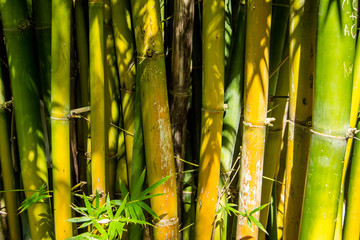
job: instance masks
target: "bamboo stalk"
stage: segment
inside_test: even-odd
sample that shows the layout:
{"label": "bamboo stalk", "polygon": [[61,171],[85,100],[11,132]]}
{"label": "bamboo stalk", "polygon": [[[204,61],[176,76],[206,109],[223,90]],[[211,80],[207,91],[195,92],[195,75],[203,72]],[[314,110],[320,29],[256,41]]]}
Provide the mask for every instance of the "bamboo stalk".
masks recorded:
{"label": "bamboo stalk", "polygon": [[133,28],[131,22],[131,17],[130,0],[111,0],[111,7],[113,22],[113,28],[117,61],[119,74],[121,95],[122,109],[124,128],[126,130],[125,135],[126,156],[129,180],[129,186],[131,186],[132,159],[133,157],[133,146],[134,136],[130,133],[134,133],[135,105],[135,86],[136,78],[135,55],[135,42]]}
{"label": "bamboo stalk", "polygon": [[[103,33],[104,11],[103,13],[104,4],[104,0],[89,0],[89,43],[90,75],[90,83],[91,121],[91,137],[92,141],[91,146],[92,181],[92,191],[94,195],[97,191],[100,195],[106,193],[106,174],[105,151],[105,92],[104,69],[104,37]],[[101,198],[100,204],[105,203],[105,198]]]}
{"label": "bamboo stalk", "polygon": [[[134,188],[138,178],[145,169],[145,156],[144,141],[142,121],[141,112],[140,79],[141,75],[137,74],[136,81],[135,108],[134,131],[134,138],[133,151],[132,168],[131,177],[133,186],[129,187],[131,192]],[[140,225],[136,224],[131,224],[130,227],[130,240],[143,240],[144,230]],[[144,186],[140,187],[143,191]]]}
{"label": "bamboo stalk", "polygon": [[37,44],[38,48],[37,49],[39,62],[40,72],[41,94],[44,101],[46,119],[47,129],[50,134],[51,130],[51,123],[50,119],[51,107],[51,12],[52,14],[51,8],[52,8],[50,0],[34,0],[33,3],[35,26]]}
{"label": "bamboo stalk", "polygon": [[346,148],[346,136],[349,128],[352,82],[352,75],[353,63],[355,43],[355,36],[351,34],[351,26],[357,22],[351,17],[356,13],[351,3],[345,2],[341,5],[334,4],[328,0],[320,1],[318,15],[316,70],[313,122],[313,132],[311,140],[309,166],[307,172],[306,184],[300,233],[300,239],[334,239],[335,221],[338,208],[344,157]]}
{"label": "bamboo stalk", "polygon": [[54,193],[54,211],[55,237],[58,239],[65,239],[72,236],[72,223],[65,221],[72,217],[72,212],[70,207],[71,203],[71,184],[70,149],[70,120],[67,118],[70,110],[70,25],[71,1],[58,0],[52,2],[52,6],[53,16],[52,14],[51,49],[51,115],[52,143],[53,183]]}
{"label": "bamboo stalk", "polygon": [[17,216],[17,193],[8,191],[15,189],[15,179],[11,154],[10,147],[10,143],[8,131],[9,130],[7,116],[5,107],[2,105],[6,102],[5,93],[5,88],[3,83],[3,79],[0,71],[0,133],[1,131],[0,140],[0,153],[1,167],[2,179],[4,187],[5,193],[5,203],[7,215],[8,222],[8,226],[10,239],[21,239],[21,232],[20,225],[19,216]]}
{"label": "bamboo stalk", "polygon": [[171,131],[169,111],[167,95],[165,65],[165,58],[161,27],[159,2],[152,0],[148,1],[144,0],[132,0],[131,3],[138,59],[138,68],[141,88],[140,92],[142,117],[143,121],[144,142],[145,146],[148,184],[151,185],[163,178],[167,176],[172,175],[167,182],[155,189],[152,193],[164,193],[165,195],[150,199],[152,209],[162,218],[155,223],[154,234],[154,239],[178,239],[178,233],[177,201],[175,172],[175,167],[171,135]]}
{"label": "bamboo stalk", "polygon": [[[84,9],[85,5],[84,0],[76,0],[74,3],[74,11],[75,15],[74,17],[76,41],[76,48],[78,60],[78,67],[79,81],[76,83],[79,90],[77,101],[77,106],[80,107],[90,106],[89,83],[89,54],[88,31]],[[91,166],[89,153],[91,153],[91,146],[90,123],[83,119],[79,119],[77,130],[77,139],[79,166],[79,181],[87,181],[87,186],[86,191],[89,195],[91,191]],[[86,112],[84,115],[84,119],[90,119],[90,112]]]}
{"label": "bamboo stalk", "polygon": [[298,238],[303,197],[310,142],[310,136],[309,127],[312,125],[311,120],[312,113],[314,70],[315,72],[315,55],[316,11],[317,13],[316,1],[293,1],[290,5],[290,51],[289,55],[290,71],[289,110],[289,124],[285,180],[285,200],[283,238],[291,240]]}
{"label": "bamboo stalk", "polygon": [[[169,102],[171,126],[174,154],[176,158],[176,169],[178,173],[184,172],[184,163],[179,159],[185,159],[186,137],[186,128],[188,111],[187,111],[190,92],[190,73],[192,49],[193,28],[194,16],[194,1],[176,0],[174,1],[173,40],[172,52],[171,75],[171,80],[169,84]],[[179,174],[177,181],[178,217],[182,219],[181,211],[182,207],[183,174]]]}
{"label": "bamboo stalk", "polygon": [[110,0],[104,0],[104,29],[105,47],[104,51],[105,57],[104,75],[105,89],[105,137],[106,173],[107,192],[113,199],[116,183],[117,157],[118,149],[119,129],[116,127],[119,125],[120,115],[120,97],[119,82],[115,52],[114,38],[111,23],[112,19],[110,5]]}
{"label": "bamboo stalk", "polygon": [[[33,58],[34,54],[33,41],[32,41],[34,34],[30,27],[30,23],[27,18],[28,14],[25,1],[20,0],[16,1],[9,1],[3,0],[1,3],[1,11],[4,34],[5,34],[7,53],[13,94],[14,98],[17,133],[19,147],[20,161],[24,189],[37,190],[44,184],[48,185],[48,176],[44,145],[43,131],[40,117],[39,94],[37,87],[38,71],[37,67]],[[47,200],[43,202],[34,204],[28,209],[28,213],[30,229],[32,239],[49,239],[53,238],[53,231],[50,206]],[[26,197],[30,197],[33,192],[25,192]]]}
{"label": "bamboo stalk", "polygon": [[[287,119],[287,113],[286,109],[288,100],[287,97],[289,93],[289,62],[287,59],[279,71],[280,72],[278,76],[276,91],[273,98],[271,113],[269,113],[275,120],[273,126],[269,126],[268,129],[266,143],[265,147],[264,166],[263,176],[267,178],[263,180],[261,203],[261,205],[270,203],[271,196],[273,196],[273,202],[276,202],[276,195],[272,189],[277,183],[268,179],[277,179],[277,173],[280,163],[281,148],[284,140],[284,118]],[[266,229],[269,214],[270,206],[266,206],[260,214],[260,221]],[[288,57],[289,51],[288,37],[286,37],[284,49],[283,50],[282,59],[286,59]],[[259,233],[259,239],[265,239],[265,233],[263,232]],[[276,221],[272,222],[276,224]]]}
{"label": "bamboo stalk", "polygon": [[[220,193],[224,193],[219,204],[223,205],[227,203],[227,190],[226,188],[230,186],[224,186],[225,183],[229,183],[234,156],[236,143],[236,139],[240,138],[239,129],[243,100],[244,70],[245,43],[246,9],[246,5],[242,3],[240,7],[240,12],[234,33],[233,47],[228,67],[229,71],[226,76],[225,83],[226,88],[225,92],[224,101],[226,105],[226,112],[223,121],[221,156],[220,160],[221,164],[220,168],[221,172],[219,185]],[[219,224],[216,228],[215,239],[227,239],[227,213],[223,212],[222,216],[217,216]]]}
{"label": "bamboo stalk", "polygon": [[[360,235],[360,212],[358,204],[359,194],[357,190],[358,182],[360,180],[358,171],[360,169],[358,165],[359,161],[359,143],[358,139],[355,139],[354,148],[352,156],[351,168],[350,172],[348,192],[347,199],[347,209],[345,219],[343,236],[344,240],[357,239]],[[358,115],[358,111],[360,99],[359,89],[360,79],[360,42],[358,39],[356,49],[356,53],[354,65],[354,73],[353,82],[352,99],[350,119],[350,126],[351,128],[355,127]],[[347,166],[351,151],[351,145],[353,141],[353,138],[348,139],[344,165],[344,171]],[[342,185],[342,197],[339,201],[339,209],[343,204],[342,200],[344,193],[343,193],[345,174],[343,170]],[[338,210],[338,220],[339,218],[339,214],[342,218],[342,211]],[[359,122],[355,128],[360,129]],[[339,225],[339,230],[342,230],[342,224]],[[339,235],[342,236],[342,231],[339,231]],[[360,138],[359,134],[357,134],[356,138]]]}
{"label": "bamboo stalk", "polygon": [[[267,114],[269,64],[269,55],[271,15],[271,1],[265,1],[249,0],[247,4],[246,48],[245,53],[245,82],[244,115],[243,138],[241,166],[239,181],[240,186],[239,197],[239,211],[244,212],[246,210],[249,212],[260,206],[263,165],[266,127],[265,122]],[[237,239],[258,239],[258,227],[254,225],[251,227],[247,222],[246,218],[240,216],[237,225]],[[260,213],[257,212],[252,215],[259,220]]]}
{"label": "bamboo stalk", "polygon": [[203,73],[202,100],[201,135],[200,158],[198,188],[198,196],[196,210],[195,235],[195,239],[211,239],[212,233],[214,226],[218,192],[220,169],[221,135],[223,119],[224,99],[224,67],[225,31],[224,27],[225,15],[225,4],[224,0],[205,0],[203,3],[202,35],[203,45]]}
{"label": "bamboo stalk", "polygon": [[[341,188],[337,217],[335,235],[334,240],[341,240],[343,236],[343,211],[344,201],[345,187],[347,174],[350,174],[349,167],[349,163],[352,151],[353,142],[353,138],[349,138],[347,142],[346,150],[345,154],[343,172],[342,171]],[[356,51],[355,55],[353,84],[351,105],[350,118],[350,128],[355,128],[357,123],[358,115],[358,109],[360,101],[360,95],[359,91],[360,83],[359,67],[360,61],[359,43],[357,43]],[[353,4],[353,8],[357,7],[358,3],[357,2]],[[353,235],[348,233],[347,233],[347,236]]]}

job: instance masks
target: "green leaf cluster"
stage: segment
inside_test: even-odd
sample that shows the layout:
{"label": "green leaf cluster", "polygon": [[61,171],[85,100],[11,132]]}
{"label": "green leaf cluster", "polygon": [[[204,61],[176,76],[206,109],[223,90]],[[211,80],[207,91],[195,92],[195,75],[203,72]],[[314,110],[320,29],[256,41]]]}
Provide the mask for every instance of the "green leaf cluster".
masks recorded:
{"label": "green leaf cluster", "polygon": [[126,231],[126,225],[130,223],[153,226],[145,217],[143,209],[156,219],[160,218],[144,201],[153,197],[159,196],[164,194],[150,194],[153,190],[168,180],[170,176],[164,178],[154,184],[141,192],[141,187],[145,180],[145,169],[141,175],[135,186],[131,197],[124,184],[120,183],[120,188],[123,198],[124,199],[110,200],[109,195],[107,195],[105,204],[100,205],[100,197],[97,192],[92,204],[84,193],[82,197],[86,207],[80,207],[73,205],[72,208],[82,216],[78,217],[75,217],[68,220],[70,222],[80,224],[79,228],[84,228],[88,227],[90,231],[68,239],[74,240],[83,239],[114,239],[121,238],[124,231]]}
{"label": "green leaf cluster", "polygon": [[249,212],[245,209],[245,212],[242,212],[238,211],[235,207],[238,205],[228,202],[222,206],[217,210],[216,214],[219,214],[223,212],[224,210],[230,217],[232,213],[233,214],[237,216],[239,216],[239,215],[246,218],[247,220],[248,225],[252,228],[252,224],[254,224],[260,229],[267,234],[268,234],[266,230],[262,224],[253,216],[253,214],[265,208],[269,203],[262,205]]}

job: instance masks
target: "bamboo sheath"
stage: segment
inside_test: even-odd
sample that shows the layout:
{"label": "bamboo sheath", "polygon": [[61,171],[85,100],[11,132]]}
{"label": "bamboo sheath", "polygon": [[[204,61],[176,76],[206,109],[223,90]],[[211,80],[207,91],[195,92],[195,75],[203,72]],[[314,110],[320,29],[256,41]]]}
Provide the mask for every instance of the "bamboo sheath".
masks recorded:
{"label": "bamboo sheath", "polygon": [[[44,184],[48,185],[48,177],[47,166],[44,148],[44,142],[43,133],[40,116],[40,111],[38,85],[38,70],[34,60],[33,41],[34,34],[27,18],[28,14],[25,1],[11,1],[1,0],[1,10],[3,29],[5,36],[7,53],[9,64],[9,68],[15,107],[15,113],[22,179],[24,189],[37,190]],[[28,210],[31,238],[36,240],[39,239],[49,239],[53,238],[53,226],[51,216],[51,212],[48,200],[44,200],[44,202],[34,204]],[[26,197],[30,197],[33,192],[25,192]]]}
{"label": "bamboo sheath", "polygon": [[356,13],[353,4],[345,1],[342,5],[335,4],[331,1],[320,1],[318,16],[316,70],[314,102],[313,125],[311,140],[310,153],[303,207],[302,221],[300,231],[300,239],[334,239],[336,217],[338,208],[344,157],[346,148],[346,141],[350,123],[350,112],[352,84],[352,73],[353,65],[355,42],[355,36],[350,27],[357,24],[352,16]]}
{"label": "bamboo sheath", "polygon": [[224,89],[224,18],[225,13],[223,0],[204,0],[203,5],[202,31],[203,37],[203,73],[202,100],[201,135],[200,158],[198,188],[198,196],[196,210],[195,233],[195,239],[211,239],[214,226],[218,192],[220,169],[221,137],[223,119]]}
{"label": "bamboo sheath", "polygon": [[312,98],[315,64],[315,44],[316,22],[316,1],[292,1],[290,7],[290,51],[289,56],[290,70],[289,111],[288,136],[285,178],[285,201],[283,238],[289,240],[298,238],[304,188],[310,141],[310,134],[309,127],[311,126],[312,106]]}
{"label": "bamboo sheath", "polygon": [[10,138],[8,132],[8,123],[6,111],[7,111],[3,105],[6,99],[5,96],[5,90],[2,78],[0,74],[0,133],[1,131],[0,140],[0,153],[1,173],[3,177],[3,182],[5,193],[5,200],[8,223],[9,233],[10,239],[21,239],[21,234],[19,217],[17,214],[17,205],[18,201],[16,192],[10,192],[9,190],[15,189],[15,179],[12,159],[10,147]]}
{"label": "bamboo sheath", "polygon": [[[245,53],[245,85],[243,139],[243,143],[240,175],[239,180],[240,187],[239,198],[239,211],[244,212],[247,210],[249,212],[260,206],[261,196],[261,191],[266,128],[265,123],[267,115],[268,92],[269,46],[270,29],[271,21],[271,1],[262,1],[252,0],[247,2],[246,48]],[[258,228],[254,224],[252,227],[248,225],[246,218],[240,216],[237,225],[237,239],[258,239]],[[259,220],[259,211],[252,215]]]}
{"label": "bamboo sheath", "polygon": [[129,178],[129,185],[131,189],[131,177],[132,167],[134,132],[135,106],[135,84],[136,80],[135,49],[135,42],[132,24],[131,23],[131,17],[130,0],[111,0],[111,5],[113,29],[117,62],[120,82],[121,98],[123,121],[125,132],[126,160],[127,158],[127,170]]}
{"label": "bamboo sheath", "polygon": [[71,1],[67,0],[57,0],[52,2],[52,24],[51,39],[52,43],[51,54],[51,117],[52,141],[53,186],[54,196],[54,212],[55,234],[56,239],[65,239],[71,237],[73,232],[72,223],[65,221],[72,217],[72,212],[70,207],[71,203],[71,184],[70,149],[70,120],[67,118],[70,110],[70,25]]}
{"label": "bamboo sheath", "polygon": [[[104,2],[101,0],[92,0],[88,2],[89,4],[89,37],[90,81],[91,125],[91,137],[92,141],[91,146],[92,181],[92,191],[94,195],[97,191],[100,195],[106,193],[106,173],[105,150],[105,95],[104,66],[104,37],[103,33],[104,13]],[[101,205],[105,202],[105,198],[100,198]]]}
{"label": "bamboo sheath", "polygon": [[165,62],[164,48],[161,27],[159,2],[153,0],[147,1],[143,0],[139,1],[132,0],[131,3],[137,51],[137,55],[138,66],[137,70],[140,78],[140,92],[144,139],[146,158],[148,184],[151,185],[167,176],[172,175],[167,182],[155,189],[152,193],[164,193],[165,195],[150,199],[152,209],[162,218],[155,223],[154,233],[154,239],[178,239],[178,234],[177,199],[176,189],[175,168],[171,132],[170,119],[167,95],[166,83]]}

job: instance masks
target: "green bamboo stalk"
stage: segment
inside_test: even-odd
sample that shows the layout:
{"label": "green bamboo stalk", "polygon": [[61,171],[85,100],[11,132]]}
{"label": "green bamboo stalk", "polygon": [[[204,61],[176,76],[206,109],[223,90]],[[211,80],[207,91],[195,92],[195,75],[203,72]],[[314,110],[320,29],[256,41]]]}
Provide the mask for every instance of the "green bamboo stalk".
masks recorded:
{"label": "green bamboo stalk", "polygon": [[[141,75],[137,74],[136,81],[136,85],[135,108],[134,131],[134,136],[132,167],[131,177],[133,185],[129,188],[131,192],[134,188],[137,181],[139,177],[145,168],[145,154],[144,141],[142,121],[141,112],[140,79]],[[140,225],[136,224],[131,224],[130,227],[130,240],[143,240],[144,230]],[[141,189],[145,189],[143,185]]]}
{"label": "green bamboo stalk", "polygon": [[[176,158],[176,169],[179,174],[184,171],[184,163],[180,160],[185,158],[186,138],[186,133],[188,101],[190,93],[190,73],[192,49],[193,28],[194,16],[194,1],[176,0],[174,1],[173,38],[171,72],[170,71],[171,79],[169,86],[169,102],[171,126],[174,154]],[[183,174],[177,175],[178,215],[179,219],[182,219],[181,211],[182,207]]]}
{"label": "green bamboo stalk", "polygon": [[343,163],[346,147],[346,136],[349,128],[352,82],[352,76],[353,62],[356,35],[351,30],[351,26],[356,26],[356,22],[352,17],[356,12],[351,3],[345,2],[341,5],[335,2],[325,0],[320,2],[318,16],[316,71],[315,91],[314,100],[313,126],[311,140],[309,166],[308,166],[301,227],[300,228],[300,239],[334,239],[335,226],[341,183]]}
{"label": "green bamboo stalk", "polygon": [[[183,214],[182,223],[183,229],[182,234],[183,240],[189,240],[194,239],[195,229],[194,223],[195,221],[195,210],[196,212],[195,203],[195,193],[196,189],[195,185],[194,172],[193,173],[194,167],[187,163],[184,167],[185,170],[184,174],[183,197],[182,195],[183,210]],[[189,135],[187,135],[186,146],[186,150],[185,152],[187,161],[193,162],[192,155],[192,151],[190,142]]]}
{"label": "green bamboo stalk", "polygon": [[[347,142],[346,152],[345,152],[343,172],[342,171],[341,188],[337,217],[335,235],[334,240],[341,240],[343,235],[343,215],[344,199],[346,180],[349,175],[348,167],[352,151],[353,138],[349,138]],[[357,47],[356,51],[354,71],[352,95],[351,105],[350,118],[350,128],[355,128],[358,117],[358,109],[360,101],[360,95],[359,91],[360,83],[359,69],[358,65],[360,60],[358,55],[360,55],[359,51]],[[357,8],[358,4],[357,2],[353,2],[353,8]],[[357,46],[360,45],[357,42]]]}
{"label": "green bamboo stalk", "polygon": [[135,85],[136,79],[135,54],[135,42],[133,28],[131,22],[131,17],[130,0],[111,0],[111,8],[113,21],[113,29],[115,41],[115,46],[120,82],[122,109],[124,128],[126,130],[125,135],[126,157],[129,179],[130,187],[131,185],[131,179],[133,151],[134,131],[135,105]]}
{"label": "green bamboo stalk", "polygon": [[167,176],[172,175],[168,181],[161,186],[154,190],[153,194],[160,193],[164,193],[164,195],[150,199],[152,209],[158,216],[162,216],[161,220],[155,222],[154,234],[154,239],[178,239],[178,233],[177,201],[175,172],[175,166],[171,134],[170,118],[167,95],[164,48],[162,36],[160,17],[160,7],[158,1],[132,0],[131,5],[137,51],[138,69],[140,76],[140,87],[141,106],[143,125],[144,141],[146,153],[147,177],[150,186],[161,179]]}
{"label": "green bamboo stalk", "polygon": [[52,142],[53,183],[54,197],[54,212],[55,234],[56,239],[65,239],[71,237],[73,233],[72,223],[65,221],[72,217],[72,212],[70,207],[71,203],[71,186],[70,147],[70,120],[67,118],[70,110],[70,32],[71,27],[70,23],[71,5],[71,1],[67,0],[57,0],[52,2],[52,13],[51,50],[51,118]]}
{"label": "green bamboo stalk", "polygon": [[[76,83],[79,90],[77,96],[77,107],[83,107],[90,106],[89,83],[89,59],[88,32],[84,10],[85,5],[84,0],[76,0],[74,3],[74,21],[75,25],[76,47],[78,62],[78,70],[79,78]],[[83,119],[79,119],[77,130],[77,139],[79,166],[79,180],[87,182],[86,194],[90,194],[91,190],[91,164],[89,160],[90,156],[88,156],[91,151],[91,145],[90,124]],[[90,112],[87,112],[83,114],[86,119],[90,119]]]}
{"label": "green bamboo stalk", "polygon": [[[344,231],[342,236],[344,240],[355,239],[359,238],[360,234],[360,227],[359,208],[358,204],[359,200],[359,195],[357,189],[359,182],[359,153],[359,141],[355,141],[352,157],[350,173],[349,185],[347,201],[347,206],[345,218]],[[360,122],[358,122],[357,127],[359,130],[360,126]],[[358,138],[360,137],[359,133],[355,136]],[[340,203],[339,206],[340,208]]]}
{"label": "green bamboo stalk", "polygon": [[224,77],[225,65],[224,67],[225,31],[224,25],[225,17],[225,0],[204,0],[203,5],[202,40],[203,40],[203,75],[204,79],[202,89],[201,143],[200,152],[198,189],[198,196],[196,210],[195,235],[195,239],[211,239],[214,226],[217,201],[220,171],[221,135],[223,119],[224,99]]}
{"label": "green bamboo stalk", "polygon": [[104,24],[105,52],[105,65],[104,69],[105,85],[105,134],[106,143],[105,141],[106,169],[106,176],[107,192],[113,199],[116,184],[117,154],[118,148],[119,130],[118,128],[120,116],[120,98],[119,81],[118,76],[113,33],[111,23],[112,19],[111,17],[110,0],[104,0]]}
{"label": "green bamboo stalk", "polygon": [[316,1],[292,1],[290,5],[290,45],[289,60],[290,68],[289,113],[288,137],[285,181],[285,207],[283,219],[283,238],[291,240],[298,238],[303,197],[306,172],[309,153],[310,137],[310,133],[309,129],[312,125],[311,121],[313,102],[313,86],[315,66],[315,57],[316,17],[317,8]]}
{"label": "green bamboo stalk", "polygon": [[[90,82],[91,122],[91,137],[92,141],[91,146],[92,181],[92,191],[94,195],[97,191],[101,194],[106,194],[106,178],[105,145],[105,95],[104,66],[104,36],[103,32],[104,12],[103,13],[104,5],[104,0],[89,0],[89,36]],[[101,203],[105,203],[105,198],[101,198]]]}
{"label": "green bamboo stalk", "polygon": [[36,39],[38,48],[37,49],[39,62],[40,72],[41,94],[44,101],[46,120],[47,127],[48,133],[51,133],[51,122],[50,118],[51,108],[51,12],[52,8],[50,0],[33,0],[33,6],[35,25]]}
{"label": "green bamboo stalk", "polygon": [[[354,189],[357,189],[359,178],[359,165],[359,143],[358,139],[356,139],[354,144],[354,148],[353,152],[349,181],[347,200],[347,207],[345,219],[343,236],[344,240],[357,239],[360,235],[360,220],[359,207],[357,203],[359,202],[359,193]],[[356,53],[354,65],[353,89],[352,96],[352,100],[350,122],[350,127],[355,127],[356,120],[357,122],[360,94],[359,95],[360,73],[360,41],[357,39]],[[342,199],[340,197],[339,207],[343,205]],[[352,138],[348,140],[348,145],[352,143]],[[351,149],[352,148],[347,146],[347,152],[350,155],[349,147]],[[359,122],[356,127],[360,129]],[[360,138],[359,134],[357,134],[357,138]],[[341,223],[339,227],[342,230]],[[347,154],[345,158],[349,157]],[[344,168],[346,166],[344,161]],[[342,231],[340,233],[339,235],[342,235]]]}
{"label": "green bamboo stalk", "polygon": [[[28,19],[28,14],[25,1],[21,0],[14,1],[2,0],[0,9],[2,17],[3,28],[5,36],[10,75],[15,106],[15,112],[17,132],[17,137],[19,146],[20,162],[24,189],[37,190],[44,184],[48,185],[48,176],[44,145],[43,131],[40,117],[39,94],[37,87],[38,70],[35,64],[33,42],[32,40],[34,35]],[[28,210],[30,229],[32,239],[49,239],[53,238],[53,231],[50,206],[47,200],[43,202],[32,205]],[[25,192],[26,197],[30,197],[34,192]]]}
{"label": "green bamboo stalk", "polygon": [[[289,52],[288,36],[286,37],[285,44],[283,51],[282,58],[285,62],[281,67],[279,71],[276,90],[273,98],[271,112],[271,117],[275,118],[273,125],[268,127],[267,137],[265,146],[264,167],[263,176],[267,178],[263,180],[262,192],[261,205],[270,203],[271,195],[276,196],[276,194],[272,194],[272,187],[277,184],[273,180],[277,179],[277,173],[280,163],[280,159],[281,149],[284,138],[284,117],[286,120],[287,114],[286,108],[287,104],[287,97],[289,93],[289,61],[287,60]],[[269,211],[271,206],[267,206],[260,212],[260,221],[266,229],[269,213]],[[265,239],[265,232],[259,232],[259,239]],[[276,200],[273,199],[274,203],[276,207]],[[272,222],[276,224],[276,221]]]}
{"label": "green bamboo stalk", "polygon": [[[246,46],[245,55],[245,77],[244,118],[241,166],[239,181],[240,188],[239,193],[239,212],[250,212],[260,206],[261,198],[261,190],[265,144],[266,130],[266,123],[268,99],[269,65],[269,55],[271,16],[271,1],[266,1],[248,0],[247,5]],[[241,238],[258,239],[258,227],[254,225],[250,227],[246,218],[240,216],[237,225],[237,239]],[[252,215],[258,220],[261,214],[257,212]]]}
{"label": "green bamboo stalk", "polygon": [[5,203],[7,214],[8,222],[8,226],[10,239],[21,239],[21,232],[20,225],[19,216],[17,216],[17,193],[8,191],[15,189],[15,179],[12,159],[10,147],[10,140],[8,130],[9,130],[6,109],[4,103],[6,102],[5,93],[5,88],[3,83],[3,79],[0,71],[0,133],[1,131],[0,140],[0,158],[2,178],[5,192]]}
{"label": "green bamboo stalk", "polygon": [[[226,105],[225,115],[223,119],[222,140],[220,164],[221,173],[219,185],[220,193],[224,193],[227,192],[227,185],[223,185],[229,183],[236,144],[236,139],[240,137],[238,133],[242,109],[243,97],[244,60],[245,54],[245,47],[246,5],[242,3],[240,7],[240,12],[234,33],[233,48],[230,60],[228,67],[229,71],[226,76],[225,83],[226,88],[224,97],[224,101]],[[216,228],[215,239],[227,239],[227,215],[224,211],[221,218],[219,215],[217,220],[219,224]],[[227,203],[227,194],[224,194],[220,201],[219,205],[223,205]]]}

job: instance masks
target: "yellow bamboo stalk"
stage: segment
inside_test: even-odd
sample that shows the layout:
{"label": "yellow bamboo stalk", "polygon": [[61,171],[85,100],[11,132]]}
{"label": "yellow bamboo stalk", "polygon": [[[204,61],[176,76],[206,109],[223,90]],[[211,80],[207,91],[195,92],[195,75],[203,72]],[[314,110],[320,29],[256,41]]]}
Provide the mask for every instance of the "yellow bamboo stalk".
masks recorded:
{"label": "yellow bamboo stalk", "polygon": [[[104,0],[89,0],[89,42],[90,74],[90,89],[91,115],[91,153],[92,175],[92,190],[94,195],[96,191],[100,194],[106,194],[106,174],[105,151],[105,94],[104,71],[104,45],[103,24],[104,14],[103,10],[104,4]],[[99,203],[103,204],[105,202],[105,198],[101,198]]]}
{"label": "yellow bamboo stalk", "polygon": [[160,14],[160,6],[159,1],[153,0],[132,0],[131,3],[137,51],[138,68],[136,73],[140,75],[140,92],[143,127],[147,172],[148,185],[151,185],[167,176],[172,175],[167,182],[157,188],[152,192],[153,194],[160,193],[165,194],[151,199],[151,207],[160,218],[160,220],[155,222],[154,235],[154,239],[178,239],[178,230],[177,201],[175,170],[169,111],[166,82],[164,46],[162,36]]}
{"label": "yellow bamboo stalk", "polygon": [[[239,184],[240,184],[239,203],[239,209],[242,213],[246,211],[250,212],[261,205],[261,193],[265,140],[268,97],[269,59],[269,55],[271,15],[271,1],[249,0],[247,4],[247,20],[246,39],[245,62],[245,89],[244,110],[243,143],[241,165]],[[253,224],[250,227],[245,217],[239,216],[237,227],[237,239],[258,239],[258,227]],[[254,217],[259,219],[260,212],[255,212]]]}
{"label": "yellow bamboo stalk", "polygon": [[67,116],[70,110],[70,24],[71,0],[56,0],[52,2],[52,32],[51,36],[52,42],[52,49],[51,53],[52,57],[51,76],[51,118],[52,140],[53,185],[54,195],[54,212],[55,234],[56,239],[65,239],[72,236],[72,223],[65,221],[72,217],[72,212],[70,207],[71,203],[71,178],[70,155],[70,121]]}
{"label": "yellow bamboo stalk", "polygon": [[195,234],[195,239],[211,239],[217,204],[220,167],[220,160],[222,133],[224,94],[224,51],[225,37],[224,33],[225,9],[225,4],[224,0],[205,0],[203,3],[203,74],[202,117],[201,122],[202,129],[201,134],[200,159],[198,189],[198,197],[196,209]]}
{"label": "yellow bamboo stalk", "polygon": [[311,126],[312,104],[312,98],[315,64],[315,48],[316,18],[317,12],[316,1],[306,1],[299,0],[291,2],[290,9],[290,46],[289,61],[290,65],[289,114],[289,127],[285,179],[285,205],[283,238],[291,240],[298,238],[303,197],[308,155],[309,151],[310,137],[309,127]]}

